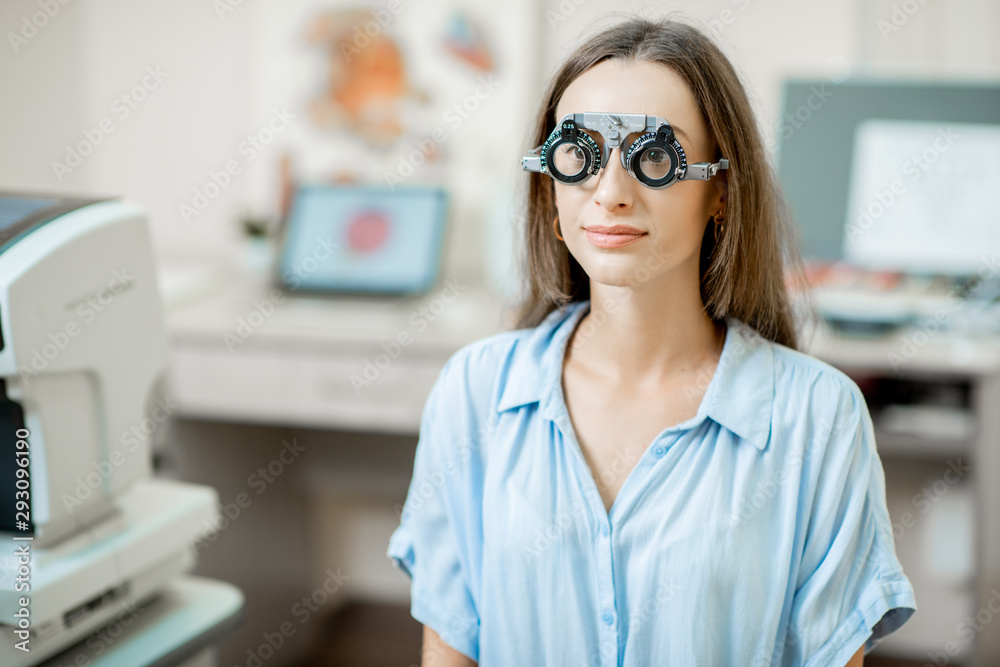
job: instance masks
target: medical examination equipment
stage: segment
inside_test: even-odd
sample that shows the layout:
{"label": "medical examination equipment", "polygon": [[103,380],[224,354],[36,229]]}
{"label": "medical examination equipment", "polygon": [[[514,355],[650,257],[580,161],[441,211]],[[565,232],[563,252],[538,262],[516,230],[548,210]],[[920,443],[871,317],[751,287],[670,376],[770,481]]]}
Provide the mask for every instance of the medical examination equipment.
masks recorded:
{"label": "medical examination equipment", "polygon": [[170,401],[158,394],[167,359],[166,338],[146,218],[142,208],[125,200],[66,198],[0,192],[0,549],[0,664],[12,667],[35,664],[98,629],[124,609],[154,595],[171,576],[191,569],[195,560],[194,540],[217,516],[217,494],[213,488],[151,477],[151,434],[170,416]]}
{"label": "medical examination equipment", "polygon": [[[685,152],[675,136],[672,126],[663,118],[641,114],[629,114],[588,112],[566,114],[542,145],[521,158],[523,170],[549,174],[555,180],[561,183],[574,185],[581,184],[606,166],[611,150],[620,147],[622,165],[630,175],[651,189],[664,189],[681,180],[710,180],[720,170],[728,169],[728,159],[721,159],[716,163],[702,162],[688,165]],[[636,133],[640,135],[629,143],[627,151],[623,147],[623,142]],[[602,137],[603,149],[591,132],[598,133]]]}

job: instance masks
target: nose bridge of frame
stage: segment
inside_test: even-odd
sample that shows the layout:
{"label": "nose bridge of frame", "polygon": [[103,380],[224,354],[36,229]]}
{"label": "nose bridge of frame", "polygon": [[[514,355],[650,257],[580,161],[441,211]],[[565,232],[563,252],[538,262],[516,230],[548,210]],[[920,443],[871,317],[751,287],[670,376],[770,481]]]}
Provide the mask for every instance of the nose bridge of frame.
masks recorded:
{"label": "nose bridge of frame", "polygon": [[598,146],[600,151],[600,168],[604,169],[607,165],[610,159],[611,153],[616,147],[619,151],[621,164],[627,171],[627,165],[625,160],[628,144],[627,140],[630,135],[635,133],[623,134],[616,128],[607,128],[603,126],[593,128],[586,128],[591,134]]}

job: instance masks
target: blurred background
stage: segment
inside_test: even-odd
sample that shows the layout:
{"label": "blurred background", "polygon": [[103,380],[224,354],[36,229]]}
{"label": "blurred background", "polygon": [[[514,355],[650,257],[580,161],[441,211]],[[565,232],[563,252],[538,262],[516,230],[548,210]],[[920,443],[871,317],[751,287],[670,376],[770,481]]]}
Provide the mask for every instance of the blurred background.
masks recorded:
{"label": "blurred background", "polygon": [[421,409],[439,369],[458,347],[509,327],[521,287],[515,264],[524,182],[520,161],[544,86],[558,65],[585,37],[620,18],[673,16],[706,30],[729,56],[743,79],[792,208],[809,282],[796,287],[805,350],[845,370],[867,394],[885,474],[897,553],[915,588],[920,611],[865,659],[866,665],[1000,665],[1000,572],[1000,215],[993,199],[1000,177],[1000,8],[999,0],[711,1],[507,0],[501,4],[463,0],[182,0],[138,3],[121,0],[6,0],[0,7],[5,46],[0,49],[0,190],[20,196],[127,199],[145,209],[168,342],[164,382],[156,389],[159,409],[136,437],[149,443],[153,476],[209,486],[218,493],[218,515],[197,539],[193,574],[235,585],[245,601],[214,645],[219,665],[419,665],[420,627],[409,615],[409,581],[384,555],[409,483]]}

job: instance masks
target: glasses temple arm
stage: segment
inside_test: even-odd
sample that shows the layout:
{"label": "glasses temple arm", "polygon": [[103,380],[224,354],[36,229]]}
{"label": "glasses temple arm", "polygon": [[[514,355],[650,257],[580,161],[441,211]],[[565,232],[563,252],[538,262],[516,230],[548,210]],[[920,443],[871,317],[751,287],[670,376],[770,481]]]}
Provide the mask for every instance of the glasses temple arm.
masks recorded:
{"label": "glasses temple arm", "polygon": [[723,158],[716,163],[702,162],[688,165],[687,170],[678,175],[678,180],[700,180],[705,181],[709,180],[716,175],[719,170],[725,170],[729,168],[729,163],[727,159]]}
{"label": "glasses temple arm", "polygon": [[531,151],[522,157],[522,170],[535,172],[544,173],[543,167],[542,167],[540,154],[541,146]]}

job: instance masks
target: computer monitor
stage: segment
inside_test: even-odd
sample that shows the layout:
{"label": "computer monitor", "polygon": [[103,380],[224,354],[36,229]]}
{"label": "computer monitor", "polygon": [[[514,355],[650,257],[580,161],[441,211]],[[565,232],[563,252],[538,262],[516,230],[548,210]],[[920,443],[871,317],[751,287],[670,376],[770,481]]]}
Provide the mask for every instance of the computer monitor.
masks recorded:
{"label": "computer monitor", "polygon": [[448,199],[443,189],[434,187],[385,188],[381,187],[309,184],[301,186],[296,191],[287,222],[278,265],[278,277],[284,289],[307,292],[385,294],[417,294],[429,290],[437,280],[442,252]]}
{"label": "computer monitor", "polygon": [[[778,134],[778,174],[801,233],[802,249],[807,259],[845,260],[874,268],[959,275],[975,273],[985,257],[1000,252],[1000,216],[989,203],[992,188],[985,181],[996,183],[995,154],[1000,128],[1000,83],[890,81],[859,79],[836,83],[826,80],[787,80]],[[942,187],[946,180],[959,187]]]}
{"label": "computer monitor", "polygon": [[994,189],[1000,181],[1000,147],[1000,124],[983,124],[872,119],[861,122],[856,129],[845,226],[844,247],[845,258],[852,263],[870,269],[907,270],[914,273],[960,275],[971,273],[1000,250],[1000,211],[994,206]]}

